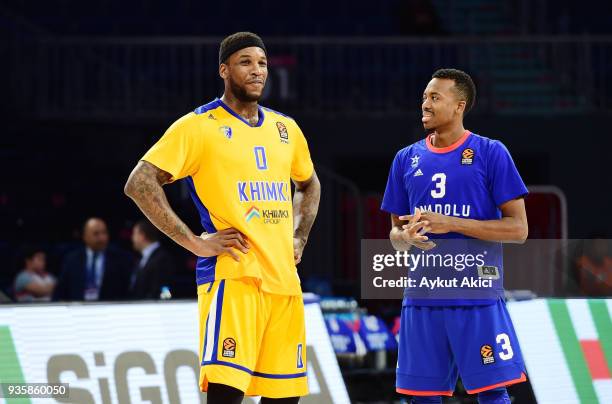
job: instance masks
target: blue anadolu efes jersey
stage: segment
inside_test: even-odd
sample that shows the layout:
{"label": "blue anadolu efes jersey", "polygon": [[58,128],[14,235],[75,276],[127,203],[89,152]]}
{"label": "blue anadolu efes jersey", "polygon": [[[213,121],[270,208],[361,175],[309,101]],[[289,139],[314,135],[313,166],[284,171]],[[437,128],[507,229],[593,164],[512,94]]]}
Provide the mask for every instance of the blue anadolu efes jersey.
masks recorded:
{"label": "blue anadolu efes jersey", "polygon": [[[434,148],[429,137],[398,151],[392,164],[381,208],[385,211],[398,215],[413,214],[416,208],[466,219],[493,220],[502,218],[499,207],[506,202],[526,195],[528,192],[507,149],[501,142],[466,131],[460,139],[448,148]],[[503,260],[501,243],[479,241],[454,232],[442,235],[428,235],[438,246],[427,253],[415,248],[411,250],[415,267],[409,276],[416,280],[412,287],[406,288],[404,304],[423,305],[468,305],[493,303],[503,295]]]}

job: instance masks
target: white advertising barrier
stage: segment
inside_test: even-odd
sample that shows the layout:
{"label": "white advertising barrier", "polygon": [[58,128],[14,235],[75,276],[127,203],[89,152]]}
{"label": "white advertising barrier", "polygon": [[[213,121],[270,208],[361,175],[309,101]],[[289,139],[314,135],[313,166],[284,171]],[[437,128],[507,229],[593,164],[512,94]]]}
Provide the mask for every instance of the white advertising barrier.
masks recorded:
{"label": "white advertising barrier", "polygon": [[[198,387],[198,315],[196,302],[162,302],[142,304],[45,305],[0,307],[0,382],[49,383],[70,383],[70,398],[0,399],[0,404],[25,403],[133,404],[140,403],[206,403],[205,394],[200,394]],[[318,303],[306,302],[305,309],[307,336],[308,376],[310,395],[302,399],[300,403],[350,403]],[[259,399],[246,397],[244,403],[256,403]]]}
{"label": "white advertising barrier", "polygon": [[526,364],[529,378],[538,403],[543,404],[605,404],[612,403],[612,299],[537,299],[528,301],[508,303],[508,308],[512,318]]}

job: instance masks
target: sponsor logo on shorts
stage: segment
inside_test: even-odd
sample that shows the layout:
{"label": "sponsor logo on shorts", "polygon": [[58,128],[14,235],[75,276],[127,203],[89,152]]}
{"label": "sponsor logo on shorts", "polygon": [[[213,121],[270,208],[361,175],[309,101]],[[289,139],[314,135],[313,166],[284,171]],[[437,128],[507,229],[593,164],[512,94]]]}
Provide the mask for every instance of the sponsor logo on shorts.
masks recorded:
{"label": "sponsor logo on shorts", "polygon": [[236,342],[233,338],[229,337],[223,340],[223,349],[222,356],[225,357],[229,358],[233,358],[235,357],[236,349]]}
{"label": "sponsor logo on shorts", "polygon": [[484,344],[480,349],[481,358],[484,365],[491,364],[495,362],[495,358],[493,354],[493,349],[490,345]]}
{"label": "sponsor logo on shorts", "polygon": [[473,149],[469,148],[463,149],[461,163],[463,165],[472,165],[473,163],[473,159],[475,154]]}

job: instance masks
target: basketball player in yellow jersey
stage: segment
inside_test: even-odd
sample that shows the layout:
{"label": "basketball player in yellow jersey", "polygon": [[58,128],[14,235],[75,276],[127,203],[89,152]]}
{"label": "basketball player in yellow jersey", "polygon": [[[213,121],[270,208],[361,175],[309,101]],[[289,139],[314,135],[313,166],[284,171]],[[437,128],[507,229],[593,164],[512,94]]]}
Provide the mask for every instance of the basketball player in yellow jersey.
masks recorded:
{"label": "basketball player in yellow jersey", "polygon": [[[300,283],[295,264],[299,262],[318,209],[320,187],[303,133],[293,119],[258,105],[268,74],[265,44],[256,34],[241,32],[225,38],[219,47],[219,72],[225,87],[223,96],[178,119],[138,163],[126,183],[125,192],[157,227],[176,242],[197,256],[198,301],[200,316],[200,388],[208,393],[208,404],[241,403],[244,394],[262,396],[262,403],[298,403],[299,397],[307,394],[305,325]],[[201,236],[195,235],[172,210],[162,189],[162,185],[182,178],[187,182],[194,202],[199,211],[204,232]],[[295,185],[295,193],[291,199],[291,180]]]}

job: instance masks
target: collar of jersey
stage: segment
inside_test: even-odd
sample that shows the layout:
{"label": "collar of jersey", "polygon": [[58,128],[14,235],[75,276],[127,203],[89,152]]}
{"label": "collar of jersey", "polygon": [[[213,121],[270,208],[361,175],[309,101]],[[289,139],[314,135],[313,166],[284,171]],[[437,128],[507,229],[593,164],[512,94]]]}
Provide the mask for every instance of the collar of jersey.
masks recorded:
{"label": "collar of jersey", "polygon": [[428,150],[432,152],[437,154],[446,153],[453,151],[460,147],[467,140],[471,133],[469,130],[465,130],[464,134],[456,142],[449,146],[441,148],[435,147],[431,142],[431,135],[426,136],[426,145]]}
{"label": "collar of jersey", "polygon": [[252,125],[246,120],[233,110],[220,99],[218,97],[216,100],[221,107],[222,107],[229,113],[250,127],[259,127],[263,124],[264,118],[264,113],[262,108],[258,104],[258,109],[259,119],[256,125]]}

